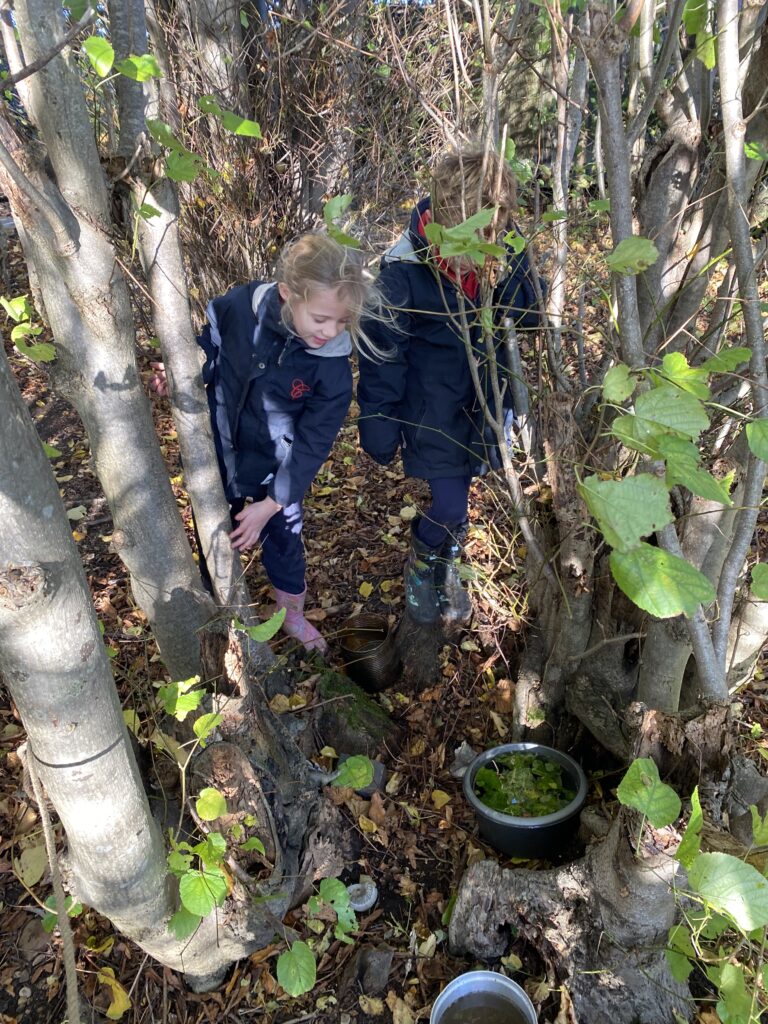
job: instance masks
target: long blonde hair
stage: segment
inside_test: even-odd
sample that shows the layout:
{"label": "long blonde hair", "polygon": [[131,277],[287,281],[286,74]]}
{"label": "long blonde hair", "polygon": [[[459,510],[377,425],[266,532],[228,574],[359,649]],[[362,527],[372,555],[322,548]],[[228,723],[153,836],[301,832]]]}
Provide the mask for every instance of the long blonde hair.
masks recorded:
{"label": "long blonde hair", "polygon": [[[350,315],[349,335],[361,354],[369,358],[386,358],[386,353],[379,348],[361,327],[363,319],[380,320],[385,317],[382,297],[371,274],[366,270],[360,253],[341,244],[326,234],[310,231],[287,245],[281,254],[276,275],[277,281],[286,285],[292,295],[305,302],[315,290],[322,289],[337,291],[340,299],[348,306]],[[292,314],[289,298],[283,306],[283,318],[287,327],[292,327],[290,320]]]}

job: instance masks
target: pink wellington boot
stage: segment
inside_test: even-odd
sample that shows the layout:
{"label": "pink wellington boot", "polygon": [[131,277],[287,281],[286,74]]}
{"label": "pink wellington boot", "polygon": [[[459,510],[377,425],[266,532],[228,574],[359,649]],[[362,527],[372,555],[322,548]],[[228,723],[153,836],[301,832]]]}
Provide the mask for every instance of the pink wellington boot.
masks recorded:
{"label": "pink wellington boot", "polygon": [[308,650],[314,650],[324,655],[328,652],[328,645],[316,628],[305,618],[303,613],[307,590],[299,594],[290,594],[274,588],[274,593],[277,609],[286,608],[286,614],[282,627],[282,631],[291,637],[297,640]]}

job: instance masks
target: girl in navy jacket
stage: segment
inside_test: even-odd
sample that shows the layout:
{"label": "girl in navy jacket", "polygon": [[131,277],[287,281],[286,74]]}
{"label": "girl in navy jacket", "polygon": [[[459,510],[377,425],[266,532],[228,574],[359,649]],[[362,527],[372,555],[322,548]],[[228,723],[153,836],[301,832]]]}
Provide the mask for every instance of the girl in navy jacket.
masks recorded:
{"label": "girl in navy jacket", "polygon": [[[365,451],[381,464],[389,464],[400,447],[406,474],[428,480],[432,503],[412,524],[411,547],[405,573],[407,609],[416,621],[429,624],[441,617],[449,622],[466,621],[472,609],[460,581],[459,560],[467,525],[468,493],[472,477],[498,464],[498,452],[490,436],[470,373],[459,317],[460,290],[485,394],[493,411],[491,373],[498,373],[503,385],[505,361],[501,350],[496,363],[490,366],[483,343],[479,312],[480,282],[473,268],[457,258],[445,260],[425,236],[425,227],[433,221],[447,228],[462,222],[479,208],[497,207],[492,233],[507,229],[516,200],[516,182],[505,160],[477,151],[446,157],[434,171],[432,194],[418,203],[400,240],[383,258],[378,285],[393,313],[393,321],[380,319],[365,326],[378,348],[389,350],[390,358],[381,361],[361,360],[358,392],[360,441]],[[502,340],[501,322],[509,317],[519,330],[538,326],[538,312],[527,254],[508,251],[505,269],[494,290],[494,318]],[[502,392],[507,424],[513,420],[512,395],[508,383]]]}
{"label": "girl in navy jacket", "polygon": [[244,552],[260,542],[263,567],[272,584],[277,607],[287,609],[282,630],[309,648],[325,652],[328,645],[303,613],[306,594],[304,549],[301,537],[303,497],[330,451],[348,410],[353,390],[349,359],[353,338],[360,333],[360,315],[374,303],[375,289],[365,276],[359,256],[323,234],[306,234],[282,253],[276,283],[251,282],[234,288],[208,305],[208,322],[198,340],[207,357],[203,368],[219,464],[233,519],[232,546]]}

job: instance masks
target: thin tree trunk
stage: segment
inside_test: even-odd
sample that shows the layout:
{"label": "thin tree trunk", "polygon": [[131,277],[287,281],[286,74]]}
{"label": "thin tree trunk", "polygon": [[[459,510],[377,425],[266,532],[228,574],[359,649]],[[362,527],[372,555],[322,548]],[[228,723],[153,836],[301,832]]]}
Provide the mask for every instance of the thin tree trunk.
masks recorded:
{"label": "thin tree trunk", "polygon": [[[176,188],[154,162],[146,132],[146,98],[143,89],[125,76],[118,76],[117,89],[121,118],[121,155],[133,163],[127,174],[135,210],[140,210],[146,203],[154,209],[152,216],[136,218],[138,247],[152,302],[153,321],[168,376],[186,486],[191,501],[204,558],[218,603],[244,620],[249,617],[249,595],[244,582],[239,556],[229,541],[231,524],[215,451],[208,404],[201,377],[202,355],[194,338],[179,227],[180,215]],[[142,0],[113,0],[110,9],[110,25],[121,24],[120,51],[112,28],[117,60],[131,53],[144,53],[147,43],[147,29]],[[153,96],[151,115],[168,121],[166,113]]]}

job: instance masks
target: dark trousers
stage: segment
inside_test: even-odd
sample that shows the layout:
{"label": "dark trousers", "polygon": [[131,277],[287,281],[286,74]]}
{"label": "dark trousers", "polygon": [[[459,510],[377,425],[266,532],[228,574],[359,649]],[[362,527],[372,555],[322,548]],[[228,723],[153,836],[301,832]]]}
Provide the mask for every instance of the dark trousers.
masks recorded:
{"label": "dark trousers", "polygon": [[[275,588],[290,594],[301,594],[305,589],[305,574],[306,564],[302,536],[303,510],[300,502],[282,509],[271,518],[260,535],[262,565],[270,581]],[[211,589],[210,575],[202,555],[201,541],[195,524],[194,529],[199,551],[201,576],[207,589]],[[230,503],[230,512],[233,530],[238,524],[235,517],[245,506],[246,498],[239,498]],[[267,496],[267,487],[252,497],[257,502]]]}
{"label": "dark trousers", "polygon": [[431,493],[431,504],[422,515],[416,527],[416,533],[419,539],[430,548],[439,548],[448,536],[466,523],[468,511],[468,499],[471,477],[463,477],[433,478],[428,480]]}

